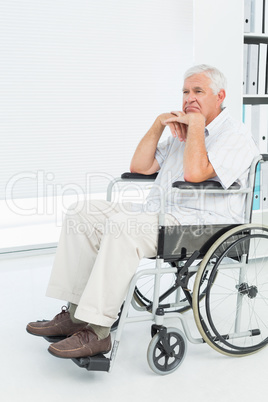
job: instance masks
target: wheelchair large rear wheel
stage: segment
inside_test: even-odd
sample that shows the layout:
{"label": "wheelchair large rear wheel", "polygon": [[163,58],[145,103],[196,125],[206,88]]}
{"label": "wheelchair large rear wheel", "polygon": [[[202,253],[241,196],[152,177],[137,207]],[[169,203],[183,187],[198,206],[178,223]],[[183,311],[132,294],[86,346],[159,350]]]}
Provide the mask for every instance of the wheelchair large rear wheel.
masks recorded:
{"label": "wheelchair large rear wheel", "polygon": [[[195,320],[202,337],[212,348],[226,355],[245,355],[253,353],[267,345],[268,341],[268,228],[260,225],[248,224],[238,226],[228,231],[215,242],[206,254],[197,273],[193,293],[193,308]],[[200,293],[204,285],[204,280],[207,284],[206,293],[204,298],[200,301]]]}

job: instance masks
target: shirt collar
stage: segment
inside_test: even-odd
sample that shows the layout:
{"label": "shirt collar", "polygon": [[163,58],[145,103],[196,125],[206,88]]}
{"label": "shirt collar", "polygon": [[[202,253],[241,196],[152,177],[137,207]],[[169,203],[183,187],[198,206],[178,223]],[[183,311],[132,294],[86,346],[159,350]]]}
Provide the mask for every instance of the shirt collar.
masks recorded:
{"label": "shirt collar", "polygon": [[227,108],[225,107],[217,117],[205,127],[205,136],[213,135],[216,131],[217,126],[221,124],[228,118],[229,114],[229,112]]}

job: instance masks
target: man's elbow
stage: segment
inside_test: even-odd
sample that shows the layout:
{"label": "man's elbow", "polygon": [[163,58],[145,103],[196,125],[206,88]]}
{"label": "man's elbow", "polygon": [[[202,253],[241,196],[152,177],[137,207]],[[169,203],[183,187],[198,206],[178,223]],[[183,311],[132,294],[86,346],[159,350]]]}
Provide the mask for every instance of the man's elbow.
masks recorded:
{"label": "man's elbow", "polygon": [[188,174],[184,174],[184,180],[187,182],[197,183],[203,181],[202,176],[193,174],[194,173],[186,173]]}
{"label": "man's elbow", "polygon": [[142,173],[139,168],[139,167],[134,164],[135,163],[131,163],[130,166],[130,172],[133,173]]}
{"label": "man's elbow", "polygon": [[130,165],[130,171],[131,173],[146,174],[146,173],[143,169],[139,169],[141,168],[134,166],[136,165]]}
{"label": "man's elbow", "polygon": [[210,172],[206,170],[204,171],[200,170],[193,170],[184,172],[184,180],[188,182],[199,183],[209,179],[213,177],[215,177],[215,172]]}
{"label": "man's elbow", "polygon": [[196,165],[192,164],[189,166],[184,166],[184,180],[188,182],[192,182],[197,183],[210,179],[216,176],[216,173],[211,163],[206,163],[208,164],[200,164]]}
{"label": "man's elbow", "polygon": [[149,175],[153,173],[155,172],[151,172],[150,168],[149,170],[145,170],[137,167],[131,166],[130,167],[130,172],[132,173],[136,173],[145,175]]}
{"label": "man's elbow", "polygon": [[130,165],[130,172],[133,173],[137,173],[146,175],[150,175],[153,174],[159,170],[160,168],[157,161],[155,159],[152,164],[146,164],[136,163],[132,161]]}

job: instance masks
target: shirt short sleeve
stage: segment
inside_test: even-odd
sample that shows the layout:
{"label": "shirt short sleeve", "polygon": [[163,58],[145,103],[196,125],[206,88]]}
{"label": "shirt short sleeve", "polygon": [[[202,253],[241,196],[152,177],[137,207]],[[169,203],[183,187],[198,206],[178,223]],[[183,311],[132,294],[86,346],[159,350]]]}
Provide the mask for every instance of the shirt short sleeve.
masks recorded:
{"label": "shirt short sleeve", "polygon": [[162,165],[166,158],[170,148],[173,137],[169,136],[168,139],[158,144],[155,154],[155,157],[160,167],[160,169]]}
{"label": "shirt short sleeve", "polygon": [[214,169],[224,188],[228,188],[233,183],[239,179],[239,177],[245,173],[250,166],[253,158],[259,154],[259,152],[250,134],[246,132],[240,132],[236,134],[232,133],[231,135],[222,133],[222,134],[219,138],[208,151],[208,158]]}

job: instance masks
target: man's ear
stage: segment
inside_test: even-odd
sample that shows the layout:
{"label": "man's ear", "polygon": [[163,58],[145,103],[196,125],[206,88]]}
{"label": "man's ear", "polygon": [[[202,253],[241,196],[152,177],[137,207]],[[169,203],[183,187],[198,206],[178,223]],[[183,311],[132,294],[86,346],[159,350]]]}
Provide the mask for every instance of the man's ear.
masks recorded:
{"label": "man's ear", "polygon": [[226,93],[224,89],[221,89],[218,93],[217,101],[218,101],[219,106],[222,104],[226,96]]}

